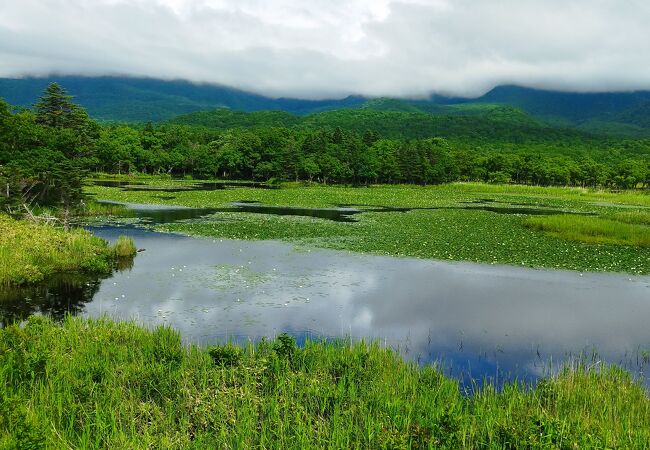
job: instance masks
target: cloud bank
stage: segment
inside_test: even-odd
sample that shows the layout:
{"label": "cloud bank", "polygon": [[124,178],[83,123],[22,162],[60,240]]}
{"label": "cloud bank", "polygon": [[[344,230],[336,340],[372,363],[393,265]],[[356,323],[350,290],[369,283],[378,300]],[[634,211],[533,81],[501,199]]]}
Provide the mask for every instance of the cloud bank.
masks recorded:
{"label": "cloud bank", "polygon": [[435,93],[476,97],[498,84],[514,84],[549,89],[577,91],[618,91],[650,89],[650,1],[637,0],[245,0],[8,0],[0,2],[0,77],[52,74],[129,75],[222,84],[276,97],[326,98],[357,94],[371,96],[420,97]]}

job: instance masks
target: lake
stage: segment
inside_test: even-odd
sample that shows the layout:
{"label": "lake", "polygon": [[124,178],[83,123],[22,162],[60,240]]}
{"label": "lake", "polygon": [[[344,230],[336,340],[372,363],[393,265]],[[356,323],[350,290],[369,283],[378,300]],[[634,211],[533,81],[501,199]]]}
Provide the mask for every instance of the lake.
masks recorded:
{"label": "lake", "polygon": [[[98,226],[89,228],[97,235],[111,241],[123,234],[132,236],[142,251],[132,265],[104,280],[64,276],[33,288],[0,290],[2,321],[21,319],[34,312],[62,316],[67,312],[93,317],[105,315],[150,325],[166,324],[179,330],[185,341],[206,345],[228,341],[256,340],[288,331],[300,342],[307,338],[375,339],[419,363],[440,362],[448,374],[458,377],[467,387],[486,379],[498,383],[515,378],[531,381],[556,369],[562,362],[581,357],[593,364],[604,362],[621,364],[649,382],[643,371],[648,362],[650,347],[650,277],[543,270],[516,267],[375,256],[345,252],[302,248],[282,242],[218,240],[161,233],[134,226]],[[177,209],[144,208],[139,215],[161,214],[160,221]]]}

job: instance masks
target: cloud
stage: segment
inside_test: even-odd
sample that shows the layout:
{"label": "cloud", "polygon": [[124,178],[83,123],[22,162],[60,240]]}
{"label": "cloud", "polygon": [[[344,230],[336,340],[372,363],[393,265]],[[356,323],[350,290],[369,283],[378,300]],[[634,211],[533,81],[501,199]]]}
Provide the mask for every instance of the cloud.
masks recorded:
{"label": "cloud", "polygon": [[224,84],[272,96],[312,98],[337,97],[353,94],[415,97],[438,93],[476,97],[496,85],[509,83],[541,88],[580,91],[598,91],[650,89],[650,26],[650,4],[644,0],[499,0],[302,0],[20,0],[0,3],[0,77],[56,74],[131,75]]}

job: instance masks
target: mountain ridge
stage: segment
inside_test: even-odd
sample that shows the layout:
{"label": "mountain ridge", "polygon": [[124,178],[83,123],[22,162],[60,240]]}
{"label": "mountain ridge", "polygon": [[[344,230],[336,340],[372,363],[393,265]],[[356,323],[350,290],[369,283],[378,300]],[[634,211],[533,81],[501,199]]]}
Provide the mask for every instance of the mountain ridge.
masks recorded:
{"label": "mountain ridge", "polygon": [[421,112],[436,115],[479,115],[504,113],[508,117],[519,114],[521,120],[542,122],[553,126],[572,127],[588,132],[633,137],[650,137],[650,91],[614,93],[584,93],[549,91],[509,85],[498,86],[480,97],[471,99],[433,95],[427,99],[405,99],[382,97],[369,99],[359,96],[349,96],[341,99],[309,100],[286,98],[272,98],[225,86],[193,83],[181,80],[168,81],[150,78],[118,77],[51,76],[47,77],[0,78],[0,96],[11,104],[28,107],[34,104],[49,82],[56,81],[69,91],[82,106],[97,120],[113,122],[162,122],[187,114],[224,107],[237,111],[251,112],[260,111],[283,111],[296,115],[304,115],[331,110],[357,108],[381,111]]}

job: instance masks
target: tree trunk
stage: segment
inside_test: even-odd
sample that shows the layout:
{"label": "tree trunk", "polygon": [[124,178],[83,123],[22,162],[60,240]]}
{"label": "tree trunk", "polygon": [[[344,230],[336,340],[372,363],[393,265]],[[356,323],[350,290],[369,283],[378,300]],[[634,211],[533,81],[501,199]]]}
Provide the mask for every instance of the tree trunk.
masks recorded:
{"label": "tree trunk", "polygon": [[68,205],[65,205],[64,212],[64,218],[63,222],[65,232],[69,231],[69,221],[70,209]]}

